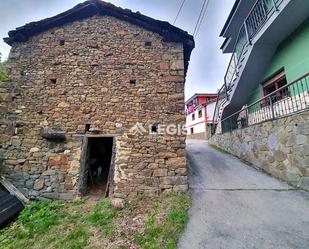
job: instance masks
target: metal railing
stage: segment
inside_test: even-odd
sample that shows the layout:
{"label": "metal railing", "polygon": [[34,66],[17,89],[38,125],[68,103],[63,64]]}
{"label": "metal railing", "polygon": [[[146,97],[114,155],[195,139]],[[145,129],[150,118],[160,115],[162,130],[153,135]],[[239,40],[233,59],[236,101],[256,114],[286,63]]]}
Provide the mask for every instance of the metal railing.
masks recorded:
{"label": "metal railing", "polygon": [[[229,97],[229,90],[234,86],[234,82],[237,78],[239,74],[239,70],[240,66],[244,59],[246,52],[246,47],[250,45],[252,40],[265,24],[267,21],[278,9],[283,0],[257,0],[248,14],[240,28],[234,46],[233,51],[226,73],[224,77],[224,84],[220,90],[218,94],[218,100],[222,90],[225,94],[227,101]],[[220,105],[218,101],[214,113],[214,123],[220,115]],[[217,126],[213,125],[214,133]],[[221,100],[221,104],[225,101]]]}
{"label": "metal railing", "polygon": [[294,114],[303,111],[309,110],[309,72],[300,78],[290,83],[285,85],[278,89],[255,102],[249,105],[245,106],[240,110],[226,118],[221,121],[221,133],[229,132],[230,131],[241,128],[245,128],[249,126],[267,121],[276,119]]}
{"label": "metal railing", "polygon": [[[227,99],[227,90],[224,84],[218,91],[217,97],[216,101],[215,110],[221,106],[223,102],[223,101]],[[218,119],[219,116],[219,112],[214,112],[213,119],[213,121]]]}
{"label": "metal railing", "polygon": [[246,45],[251,44],[251,41],[260,30],[265,24],[270,17],[274,14],[277,9],[278,11],[278,7],[282,2],[282,0],[257,0],[256,2],[245,19],[242,25],[239,30],[233,50],[233,53],[230,60],[227,71],[225,75],[225,84],[228,86],[232,84],[234,80],[238,73],[238,67],[242,60],[244,53]]}

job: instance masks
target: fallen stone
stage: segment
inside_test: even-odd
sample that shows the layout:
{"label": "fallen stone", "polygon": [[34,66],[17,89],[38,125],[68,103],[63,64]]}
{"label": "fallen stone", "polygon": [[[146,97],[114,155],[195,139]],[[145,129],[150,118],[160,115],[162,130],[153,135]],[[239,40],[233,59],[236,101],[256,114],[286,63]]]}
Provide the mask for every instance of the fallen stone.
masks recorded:
{"label": "fallen stone", "polygon": [[115,209],[120,210],[122,210],[125,206],[125,200],[120,198],[113,198],[112,201],[112,205]]}

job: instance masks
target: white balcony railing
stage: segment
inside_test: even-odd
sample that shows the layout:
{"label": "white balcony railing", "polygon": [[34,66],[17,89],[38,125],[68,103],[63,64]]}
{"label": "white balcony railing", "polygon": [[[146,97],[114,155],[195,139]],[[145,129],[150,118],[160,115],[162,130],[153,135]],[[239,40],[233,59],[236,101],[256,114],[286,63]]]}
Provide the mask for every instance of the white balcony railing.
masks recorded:
{"label": "white balcony railing", "polygon": [[304,75],[298,79],[280,88],[266,96],[255,102],[249,105],[245,106],[239,111],[220,121],[216,133],[222,133],[230,131],[241,128],[245,128],[252,125],[260,123],[265,121],[272,120],[291,115],[295,113],[309,110],[309,72]]}

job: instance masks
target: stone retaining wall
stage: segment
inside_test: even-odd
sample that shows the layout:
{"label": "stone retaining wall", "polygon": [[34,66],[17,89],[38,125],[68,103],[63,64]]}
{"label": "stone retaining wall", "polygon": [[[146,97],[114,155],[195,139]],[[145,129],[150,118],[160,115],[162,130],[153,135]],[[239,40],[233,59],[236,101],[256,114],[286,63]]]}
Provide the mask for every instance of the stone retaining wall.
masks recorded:
{"label": "stone retaining wall", "polygon": [[219,135],[215,135],[210,139],[210,143],[215,145],[251,164],[266,171],[266,172],[295,186],[309,190],[309,111],[276,120],[254,125],[247,128],[236,130]]}
{"label": "stone retaining wall", "polygon": [[206,132],[201,132],[203,133],[196,133],[188,135],[187,134],[187,139],[192,139],[205,140],[207,139]]}

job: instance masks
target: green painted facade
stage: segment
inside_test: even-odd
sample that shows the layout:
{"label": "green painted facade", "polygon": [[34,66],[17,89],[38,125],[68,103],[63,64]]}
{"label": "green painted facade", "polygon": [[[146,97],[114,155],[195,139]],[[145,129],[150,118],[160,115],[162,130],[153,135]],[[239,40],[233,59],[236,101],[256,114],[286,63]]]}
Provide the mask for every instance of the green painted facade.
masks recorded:
{"label": "green painted facade", "polygon": [[[299,78],[309,71],[309,19],[301,25],[297,30],[278,47],[277,51],[273,57],[271,63],[268,68],[264,75],[264,79],[266,79],[283,68],[285,72],[288,83],[293,81]],[[256,89],[250,94],[249,103],[252,103],[263,97],[259,85]],[[294,95],[297,91],[292,90],[292,95]]]}

